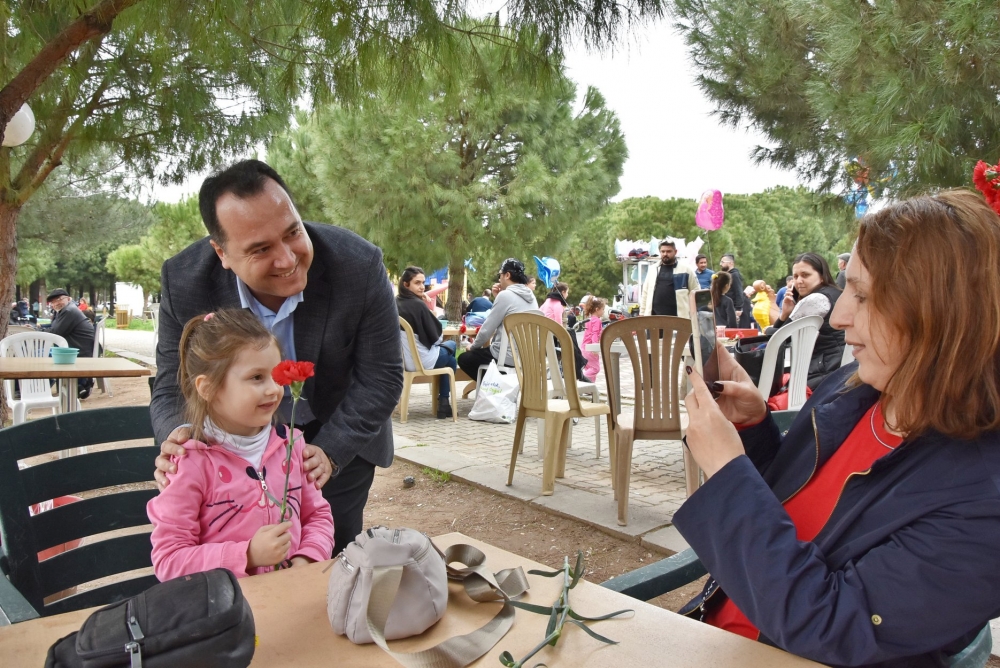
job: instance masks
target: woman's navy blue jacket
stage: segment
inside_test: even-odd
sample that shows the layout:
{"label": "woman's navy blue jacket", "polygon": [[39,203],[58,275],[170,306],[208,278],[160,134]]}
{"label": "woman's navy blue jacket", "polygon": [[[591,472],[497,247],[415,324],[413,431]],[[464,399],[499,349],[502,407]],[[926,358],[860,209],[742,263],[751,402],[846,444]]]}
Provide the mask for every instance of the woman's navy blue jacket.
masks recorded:
{"label": "woman's navy blue jacket", "polygon": [[682,505],[673,521],[711,575],[704,592],[681,611],[695,614],[720,587],[761,632],[761,640],[803,657],[839,666],[947,666],[947,657],[961,651],[991,619],[1000,616],[1000,433],[989,432],[972,441],[959,441],[934,432],[909,440],[876,461],[867,472],[850,475],[827,523],[812,542],[800,542],[782,503],[799,492],[825,462],[834,454],[866,412],[879,399],[879,392],[866,384],[848,391],[844,383],[857,368],[856,362],[831,374],[810,398],[783,439],[771,418],[740,433],[747,454],[728,463]]}

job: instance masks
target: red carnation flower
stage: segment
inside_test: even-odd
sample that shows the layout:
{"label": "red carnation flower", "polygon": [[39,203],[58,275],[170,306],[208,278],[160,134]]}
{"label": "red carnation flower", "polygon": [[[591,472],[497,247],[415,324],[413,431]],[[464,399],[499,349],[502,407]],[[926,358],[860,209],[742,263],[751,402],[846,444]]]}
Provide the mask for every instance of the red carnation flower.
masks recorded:
{"label": "red carnation flower", "polygon": [[272,377],[276,383],[283,386],[287,386],[293,383],[300,383],[315,375],[314,368],[314,363],[307,361],[301,361],[285,360],[278,364],[272,371]]}
{"label": "red carnation flower", "polygon": [[1000,165],[991,165],[979,160],[973,171],[973,181],[977,189],[982,192],[988,204],[996,211],[1000,214]]}

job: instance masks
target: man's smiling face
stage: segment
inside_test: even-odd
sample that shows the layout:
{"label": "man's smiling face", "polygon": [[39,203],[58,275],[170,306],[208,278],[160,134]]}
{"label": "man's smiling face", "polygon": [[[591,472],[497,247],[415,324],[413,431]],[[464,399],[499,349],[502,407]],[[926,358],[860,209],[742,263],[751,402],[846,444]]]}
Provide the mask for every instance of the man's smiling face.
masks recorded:
{"label": "man's smiling face", "polygon": [[307,273],[313,259],[313,247],[300,218],[290,198],[277,182],[268,179],[263,192],[242,200],[230,192],[217,199],[216,212],[225,240],[221,246],[213,239],[212,244],[225,268],[230,269],[247,285],[254,296],[265,306],[276,311],[285,299],[304,290],[307,282]]}

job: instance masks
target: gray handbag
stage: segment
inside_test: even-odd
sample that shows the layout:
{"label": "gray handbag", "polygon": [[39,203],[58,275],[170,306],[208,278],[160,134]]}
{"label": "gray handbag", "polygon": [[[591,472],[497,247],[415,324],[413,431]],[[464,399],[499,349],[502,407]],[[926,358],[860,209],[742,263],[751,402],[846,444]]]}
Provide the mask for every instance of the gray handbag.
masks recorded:
{"label": "gray handbag", "polygon": [[[514,621],[514,609],[509,599],[522,595],[529,587],[521,567],[492,573],[484,567],[485,554],[471,545],[453,545],[442,554],[426,535],[413,529],[393,529],[375,526],[359,535],[333,563],[328,585],[328,617],[334,631],[357,644],[375,643],[407,668],[447,667],[462,668],[489,651],[509,630]],[[421,634],[442,618],[447,605],[449,579],[463,581],[466,593],[474,600],[504,602],[503,607],[491,621],[476,631],[449,639],[432,648],[412,653],[390,651],[386,641]],[[466,568],[453,568],[454,563],[462,564]]]}

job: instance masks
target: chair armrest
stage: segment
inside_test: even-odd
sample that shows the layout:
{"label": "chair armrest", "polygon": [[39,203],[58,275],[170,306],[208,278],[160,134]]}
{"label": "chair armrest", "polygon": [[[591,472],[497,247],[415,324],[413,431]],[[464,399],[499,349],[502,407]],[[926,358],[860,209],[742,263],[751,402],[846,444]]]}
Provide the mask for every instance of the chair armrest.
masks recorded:
{"label": "chair armrest", "polygon": [[0,626],[6,626],[40,617],[38,613],[6,577],[0,574]]}
{"label": "chair armrest", "polygon": [[690,583],[707,574],[706,570],[692,549],[688,549],[672,556],[601,583],[603,587],[619,592],[640,600],[646,601]]}

